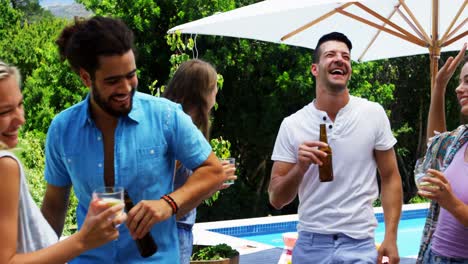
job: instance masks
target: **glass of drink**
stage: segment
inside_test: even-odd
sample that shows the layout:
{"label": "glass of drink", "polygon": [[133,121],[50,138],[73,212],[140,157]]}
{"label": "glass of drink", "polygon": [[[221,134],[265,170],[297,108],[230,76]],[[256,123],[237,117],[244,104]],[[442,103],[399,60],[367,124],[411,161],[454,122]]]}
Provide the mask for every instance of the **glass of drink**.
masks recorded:
{"label": "glass of drink", "polygon": [[[416,161],[416,163],[414,173],[415,178],[415,182],[419,190],[421,186],[425,186],[434,187],[434,185],[430,183],[423,180],[422,178],[425,177],[434,177],[432,174],[428,173],[426,167],[425,169],[423,162],[424,160],[425,159],[421,158]],[[436,160],[437,164],[437,168],[439,171],[443,171],[443,168],[439,160]]]}
{"label": "glass of drink", "polygon": [[[220,159],[221,162],[224,166],[224,164],[228,164],[235,168],[235,158],[230,157],[228,158],[224,158]],[[234,180],[227,180],[223,183],[226,185],[230,185],[234,184]]]}
{"label": "glass of drink", "polygon": [[[96,189],[95,189],[92,194],[94,199],[97,199],[111,206],[117,205],[120,204],[124,204],[124,188],[122,187],[101,187]],[[115,226],[118,227],[119,225]],[[123,213],[123,208],[122,211]]]}

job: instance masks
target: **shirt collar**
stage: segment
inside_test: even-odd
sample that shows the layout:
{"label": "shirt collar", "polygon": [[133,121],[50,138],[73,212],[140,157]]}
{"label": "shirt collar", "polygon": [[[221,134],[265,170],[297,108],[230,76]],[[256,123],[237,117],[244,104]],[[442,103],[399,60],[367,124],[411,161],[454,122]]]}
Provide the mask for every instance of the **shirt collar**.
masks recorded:
{"label": "shirt collar", "polygon": [[128,115],[128,119],[133,121],[137,123],[139,123],[143,120],[144,116],[143,113],[144,115],[143,107],[141,103],[141,97],[140,99],[141,93],[139,92],[135,92],[133,99],[133,103],[131,112]]}
{"label": "shirt collar", "polygon": [[[143,114],[141,102],[140,100],[140,96],[139,92],[135,92],[135,94],[133,98],[133,102],[132,109],[128,115],[122,118],[124,118],[130,120],[136,123],[140,123],[143,118]],[[84,104],[82,106],[82,111],[80,116],[84,117],[78,122],[83,126],[90,125],[94,125],[94,121],[92,118],[90,111],[90,93],[88,93],[86,97],[80,104]]]}
{"label": "shirt collar", "polygon": [[[343,115],[345,113],[349,111],[353,108],[356,99],[355,97],[350,95],[349,100],[345,106],[344,106],[339,110],[335,119],[338,118],[339,115]],[[326,111],[320,110],[315,107],[316,99],[315,99],[308,105],[310,105],[312,110],[312,114],[316,116],[318,118],[322,120],[325,115],[328,119],[328,115]]]}

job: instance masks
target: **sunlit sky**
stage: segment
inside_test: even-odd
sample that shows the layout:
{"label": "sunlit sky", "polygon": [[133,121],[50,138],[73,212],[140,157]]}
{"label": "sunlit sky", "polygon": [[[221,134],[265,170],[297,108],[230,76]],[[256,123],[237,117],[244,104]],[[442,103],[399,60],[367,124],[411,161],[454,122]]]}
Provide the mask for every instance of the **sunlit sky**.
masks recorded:
{"label": "sunlit sky", "polygon": [[39,1],[42,6],[59,5],[66,5],[76,2],[73,0],[41,0]]}

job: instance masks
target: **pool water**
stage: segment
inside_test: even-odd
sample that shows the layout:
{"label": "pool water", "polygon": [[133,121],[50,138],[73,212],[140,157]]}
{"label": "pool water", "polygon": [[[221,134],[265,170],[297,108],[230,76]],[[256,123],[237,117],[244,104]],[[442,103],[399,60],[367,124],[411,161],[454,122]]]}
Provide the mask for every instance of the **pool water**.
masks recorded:
{"label": "pool water", "polygon": [[[284,247],[282,236],[283,233],[290,232],[296,232],[297,221],[286,221],[282,222],[229,227],[221,228],[209,229],[207,230],[262,243],[281,248]],[[398,233],[397,244],[400,256],[405,257],[413,257],[418,255],[420,241],[427,213],[427,208],[403,210],[399,224]],[[376,243],[380,243],[383,241],[385,229],[383,213],[375,213],[378,225],[375,231],[375,239]]]}
{"label": "pool water", "polygon": [[[426,218],[415,218],[413,219],[409,219],[401,220],[398,227],[398,231],[397,244],[400,256],[404,257],[417,256],[422,235],[423,228],[425,223]],[[379,222],[379,224],[375,232],[375,237],[376,243],[381,243],[384,238],[385,227],[383,222]]]}

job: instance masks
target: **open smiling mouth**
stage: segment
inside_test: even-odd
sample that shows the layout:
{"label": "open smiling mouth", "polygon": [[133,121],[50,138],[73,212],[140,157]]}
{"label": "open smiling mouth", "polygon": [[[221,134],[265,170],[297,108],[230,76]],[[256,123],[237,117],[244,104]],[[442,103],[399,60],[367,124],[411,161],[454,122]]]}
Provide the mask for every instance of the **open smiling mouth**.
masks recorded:
{"label": "open smiling mouth", "polygon": [[18,135],[18,131],[14,131],[12,132],[6,132],[2,133],[3,136],[11,138],[12,137],[16,137]]}
{"label": "open smiling mouth", "polygon": [[111,97],[111,99],[117,102],[123,102],[127,101],[130,97],[130,95],[128,94],[124,95],[116,95]]}
{"label": "open smiling mouth", "polygon": [[465,105],[463,104],[468,103],[468,97],[462,97],[461,99],[460,97],[459,103],[460,101],[460,105]]}
{"label": "open smiling mouth", "polygon": [[335,76],[343,76],[348,72],[342,69],[334,69],[330,71],[329,72],[329,73]]}

